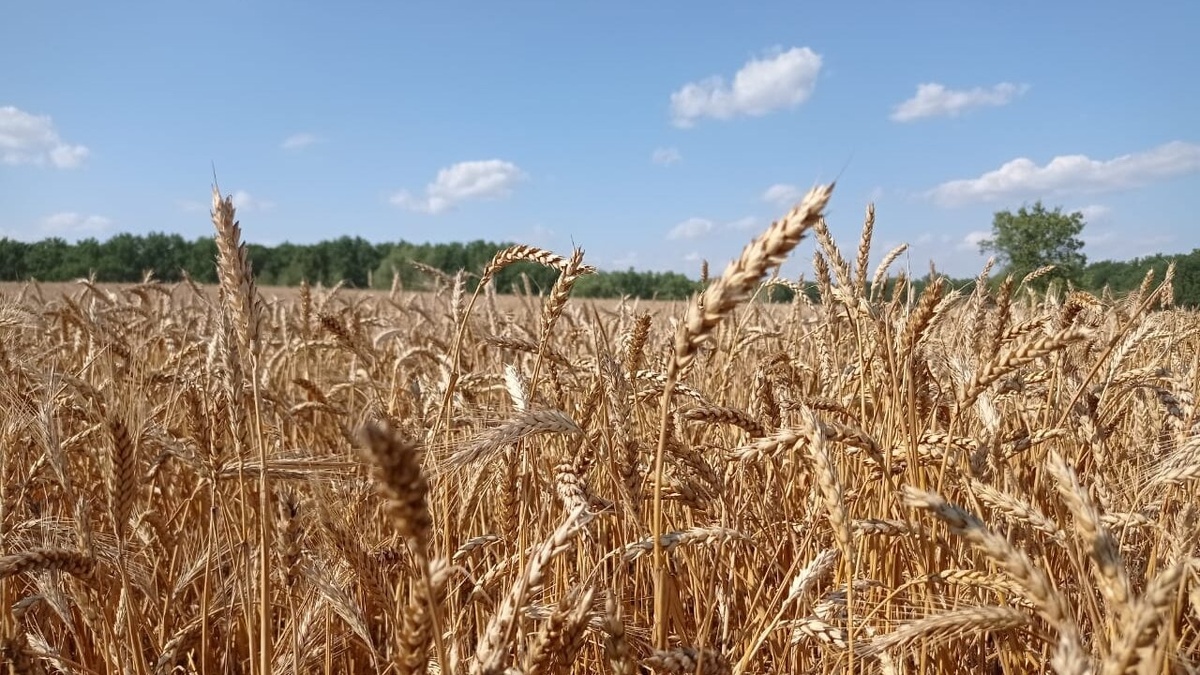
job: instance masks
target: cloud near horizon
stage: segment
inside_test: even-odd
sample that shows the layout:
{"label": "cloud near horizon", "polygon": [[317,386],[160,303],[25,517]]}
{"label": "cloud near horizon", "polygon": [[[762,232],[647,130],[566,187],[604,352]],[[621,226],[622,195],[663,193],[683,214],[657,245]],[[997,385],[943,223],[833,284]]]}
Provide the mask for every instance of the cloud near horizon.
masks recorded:
{"label": "cloud near horizon", "polygon": [[1086,223],[1090,224],[1094,222],[1107,219],[1112,214],[1112,208],[1106,205],[1098,204],[1090,204],[1082,207],[1070,210],[1071,213],[1078,212],[1082,214]]}
{"label": "cloud near horizon", "polygon": [[76,212],[67,211],[55,213],[44,218],[39,224],[39,228],[42,234],[56,236],[64,236],[96,234],[106,231],[112,226],[113,222],[110,218],[98,215],[86,215]]}
{"label": "cloud near horizon", "polygon": [[233,203],[236,209],[244,212],[265,211],[273,209],[275,205],[273,201],[263,199],[253,196],[244,190],[238,190],[231,195]]}
{"label": "cloud near horizon", "polygon": [[754,216],[746,216],[729,221],[720,223],[711,219],[699,217],[691,217],[677,224],[666,233],[666,240],[687,240],[703,238],[720,231],[745,231],[759,226],[761,219]]}
{"label": "cloud near horizon", "polygon": [[993,236],[991,231],[976,230],[967,233],[955,248],[961,251],[968,251],[974,253],[979,253],[979,246],[981,242],[988,240]]}
{"label": "cloud near horizon", "polygon": [[41,166],[49,165],[61,169],[72,169],[81,166],[90,153],[87,147],[64,142],[60,137],[50,117],[34,115],[12,106],[1,106],[0,111],[0,162],[10,165],[31,164]]}
{"label": "cloud near horizon", "polygon": [[1023,157],[1009,161],[996,170],[985,173],[977,178],[946,181],[925,193],[941,206],[958,206],[970,203],[994,201],[1007,198],[1032,198],[1046,195],[1091,194],[1139,187],[1155,181],[1200,171],[1200,145],[1181,141],[1172,141],[1146,151],[1118,156],[1109,160],[1096,160],[1083,155],[1066,155],[1054,157],[1045,166],[1038,166],[1033,160]]}
{"label": "cloud near horizon", "polygon": [[670,166],[682,160],[682,156],[678,149],[673,147],[661,147],[655,149],[651,156],[651,161],[656,164],[663,166]]}
{"label": "cloud near horizon", "polygon": [[306,148],[316,143],[320,140],[317,136],[311,133],[301,132],[292,135],[286,138],[280,145],[281,149],[289,151],[298,151]]}
{"label": "cloud near horizon", "polygon": [[895,122],[909,122],[932,117],[956,117],[971,109],[986,107],[996,107],[1009,104],[1030,89],[1028,85],[1003,82],[988,88],[978,87],[967,90],[953,90],[937,83],[925,83],[918,85],[916,94],[911,98],[897,105],[890,117]]}
{"label": "cloud near horizon", "polygon": [[807,47],[798,47],[783,51],[777,48],[762,58],[751,59],[735,74],[731,83],[727,83],[723,77],[715,76],[686,84],[671,95],[670,102],[674,126],[684,128],[692,127],[702,117],[725,120],[740,116],[760,116],[783,109],[796,107],[805,102],[813,93],[822,65],[822,56]]}
{"label": "cloud near horizon", "polygon": [[497,199],[509,196],[517,183],[525,179],[527,175],[514,163],[497,159],[460,162],[440,170],[435,180],[427,185],[424,197],[417,197],[405,189],[393,194],[389,200],[392,204],[414,211],[436,215],[444,212],[461,202],[474,199]]}
{"label": "cloud near horizon", "polygon": [[762,201],[784,207],[790,207],[796,204],[805,194],[798,187],[793,185],[780,183],[772,185],[764,191],[761,197]]}
{"label": "cloud near horizon", "polygon": [[667,234],[667,239],[672,240],[693,239],[701,237],[710,233],[714,230],[716,226],[714,222],[708,219],[696,217],[692,217],[685,220],[674,226]]}

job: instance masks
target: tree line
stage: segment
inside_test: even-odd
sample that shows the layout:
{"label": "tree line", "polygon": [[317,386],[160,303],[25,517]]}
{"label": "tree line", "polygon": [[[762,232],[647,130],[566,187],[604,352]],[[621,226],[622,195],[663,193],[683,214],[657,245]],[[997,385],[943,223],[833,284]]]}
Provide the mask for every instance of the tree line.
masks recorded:
{"label": "tree line", "polygon": [[[314,244],[247,245],[255,276],[259,286],[298,286],[302,281],[329,286],[342,282],[353,288],[390,288],[396,275],[405,289],[431,288],[434,279],[413,262],[453,275],[461,269],[479,274],[496,253],[510,244],[482,241],[442,243],[372,243],[359,237],[343,237]],[[7,238],[0,239],[0,281],[65,281],[90,277],[99,282],[138,282],[148,273],[163,282],[180,282],[185,274],[198,283],[217,283],[216,244],[212,236],[188,240],[177,234],[152,233],[140,236],[124,233],[102,242],[90,237],[71,244],[58,237],[27,243]],[[617,297],[624,295],[643,298],[684,299],[696,291],[699,283],[677,272],[605,271],[579,279],[572,294],[583,297]],[[495,278],[496,289],[503,292],[547,291],[557,277],[557,271],[532,263],[520,263],[504,268]],[[477,277],[467,278],[468,288],[473,289]]]}
{"label": "tree line", "polygon": [[[461,269],[479,273],[497,251],[509,245],[478,240],[466,243],[372,243],[358,237],[345,237],[313,244],[249,245],[249,252],[259,286],[296,286],[302,281],[329,286],[342,282],[354,288],[389,288],[395,274],[405,289],[429,289],[434,281],[416,262],[452,275]],[[118,234],[103,242],[90,238],[71,243],[57,237],[32,243],[0,238],[0,281],[68,281],[89,276],[99,282],[139,282],[148,271],[159,281],[176,282],[186,274],[198,283],[216,283],[216,244],[211,236],[188,240],[177,234],[150,233],[146,235]],[[1099,293],[1106,288],[1116,294],[1136,289],[1151,268],[1160,280],[1170,262],[1175,262],[1174,301],[1181,306],[1200,306],[1200,248],[1186,254],[1157,255],[1125,261],[1088,262],[1072,248],[1068,260],[1024,255],[1020,247],[1009,241],[1010,252],[998,248],[999,236],[984,248],[1001,254],[1004,270],[1019,277],[1043,263],[1060,264],[1060,269],[1044,280],[1069,281],[1074,287]],[[686,298],[701,288],[700,283],[676,272],[628,271],[603,271],[579,279],[572,293],[580,297]],[[503,269],[495,280],[499,292],[547,291],[553,283],[558,272],[533,263],[521,263]],[[789,289],[776,285],[769,296],[775,301],[791,300]],[[967,286],[973,279],[953,280],[951,286]],[[1008,220],[1000,219],[997,234],[1003,234]],[[916,278],[912,286],[918,293],[924,284]],[[466,280],[472,289],[477,277]],[[815,288],[807,291],[816,300]]]}

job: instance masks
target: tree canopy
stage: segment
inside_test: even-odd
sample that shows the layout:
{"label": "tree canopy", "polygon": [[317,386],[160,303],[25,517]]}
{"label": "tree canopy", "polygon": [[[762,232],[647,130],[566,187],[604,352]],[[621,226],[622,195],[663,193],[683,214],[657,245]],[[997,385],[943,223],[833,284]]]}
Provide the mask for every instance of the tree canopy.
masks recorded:
{"label": "tree canopy", "polygon": [[1039,199],[1032,207],[1021,206],[1016,212],[1002,211],[994,213],[991,238],[979,242],[981,253],[994,253],[1007,272],[1019,278],[1039,268],[1051,265],[1055,266],[1055,270],[1043,278],[1044,282],[1057,278],[1078,283],[1086,265],[1086,256],[1081,252],[1084,244],[1079,237],[1086,223],[1081,212],[1064,213],[1060,206],[1048,211]]}

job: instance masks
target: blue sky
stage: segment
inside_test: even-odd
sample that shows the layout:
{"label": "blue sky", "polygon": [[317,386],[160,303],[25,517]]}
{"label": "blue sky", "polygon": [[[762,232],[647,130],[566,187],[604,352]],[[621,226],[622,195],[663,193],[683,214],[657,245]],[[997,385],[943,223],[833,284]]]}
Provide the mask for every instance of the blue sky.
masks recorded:
{"label": "blue sky", "polygon": [[[837,178],[828,222],[845,250],[855,248],[865,205],[876,202],[876,260],[899,242],[911,245],[901,263],[923,272],[932,258],[948,274],[973,275],[985,261],[972,243],[990,230],[992,212],[1040,200],[1088,215],[1085,252],[1094,260],[1200,248],[1200,54],[1192,34],[1200,22],[1200,3],[1044,2],[769,3],[661,2],[316,3],[211,1],[202,3],[13,3],[0,29],[0,237],[31,239],[166,231],[192,238],[212,234],[207,212],[214,163],[222,191],[234,194],[246,239],[260,243],[311,242],[350,234],[376,241],[512,240],[567,251],[577,243],[599,267],[676,270],[695,275],[704,257],[718,270],[810,185]],[[808,270],[809,241],[785,272]]]}

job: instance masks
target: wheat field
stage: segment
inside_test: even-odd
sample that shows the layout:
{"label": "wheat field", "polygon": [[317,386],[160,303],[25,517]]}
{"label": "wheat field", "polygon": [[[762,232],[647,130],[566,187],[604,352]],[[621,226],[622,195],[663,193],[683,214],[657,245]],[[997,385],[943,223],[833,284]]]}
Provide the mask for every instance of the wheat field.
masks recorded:
{"label": "wheat field", "polygon": [[[591,270],[579,249],[563,255],[528,246],[505,248],[475,279],[429,270],[436,292],[360,294],[309,287],[272,301],[256,288],[231,201],[214,191],[213,218],[219,251],[220,292],[183,283],[101,287],[86,280],[54,291],[29,283],[0,295],[0,648],[13,673],[1028,673],[1192,673],[1200,671],[1199,442],[1195,416],[1200,316],[1171,306],[1170,272],[1123,298],[1038,289],[1038,274],[955,290],[936,274],[920,295],[891,270],[900,248],[869,270],[874,214],[869,208],[857,249],[843,255],[822,218],[833,187],[823,185],[755,239],[694,300],[673,304],[571,301],[571,284]],[[821,302],[765,303],[765,288],[791,282],[770,275],[804,241],[811,243]],[[561,275],[545,297],[498,298],[490,277],[517,260],[555,267]]]}

